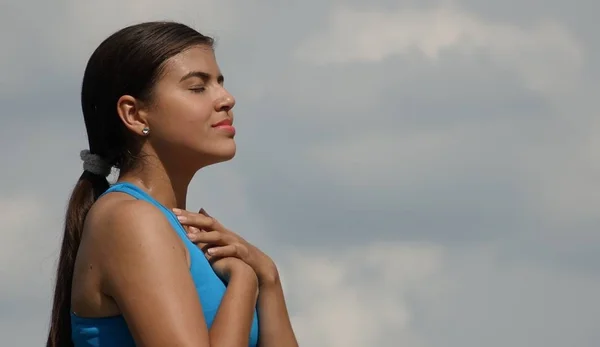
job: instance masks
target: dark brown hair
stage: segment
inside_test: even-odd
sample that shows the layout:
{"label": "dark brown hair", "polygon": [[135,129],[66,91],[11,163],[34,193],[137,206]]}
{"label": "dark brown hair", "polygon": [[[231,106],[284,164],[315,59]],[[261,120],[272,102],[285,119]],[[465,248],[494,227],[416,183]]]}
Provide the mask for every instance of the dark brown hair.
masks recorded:
{"label": "dark brown hair", "polygon": [[[81,99],[83,115],[87,132],[90,152],[100,156],[122,171],[131,169],[136,163],[139,153],[141,140],[124,126],[117,113],[117,100],[124,95],[130,95],[143,101],[151,101],[153,87],[161,75],[164,64],[168,59],[191,47],[200,45],[213,47],[213,39],[203,35],[185,25],[172,22],[147,22],[127,27],[113,34],[101,43],[91,56],[86,67],[82,84]],[[59,258],[50,327],[47,343],[47,347],[64,347],[73,346],[71,338],[71,290],[75,259],[80,244],[85,218],[92,205],[100,195],[108,189],[109,183],[105,177],[84,171],[75,186],[68,204],[65,221],[63,239]]]}

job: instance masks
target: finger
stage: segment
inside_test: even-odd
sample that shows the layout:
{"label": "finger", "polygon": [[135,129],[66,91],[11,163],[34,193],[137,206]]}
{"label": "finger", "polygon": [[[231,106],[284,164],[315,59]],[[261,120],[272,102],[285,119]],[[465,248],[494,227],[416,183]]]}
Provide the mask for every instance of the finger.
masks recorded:
{"label": "finger", "polygon": [[204,216],[212,219],[214,223],[213,227],[214,229],[218,229],[220,230],[225,229],[223,225],[220,222],[210,215],[208,213],[204,208],[202,208],[199,210],[199,214],[204,215]]}
{"label": "finger", "polygon": [[179,209],[173,209],[173,212],[176,216],[180,223],[185,225],[194,226],[200,229],[210,230],[214,229],[215,222],[214,218],[210,217],[197,213],[191,213],[191,212]]}
{"label": "finger", "polygon": [[193,234],[203,232],[205,231],[197,228],[198,227],[190,226],[186,226],[187,233],[191,233]]}
{"label": "finger", "polygon": [[243,260],[245,255],[240,244],[229,244],[224,246],[212,247],[207,250],[207,254],[211,257],[216,258],[231,257],[235,257]]}
{"label": "finger", "polygon": [[188,239],[194,243],[201,243],[213,245],[223,246],[227,244],[226,240],[223,236],[219,231],[208,231],[210,232],[187,233]]}

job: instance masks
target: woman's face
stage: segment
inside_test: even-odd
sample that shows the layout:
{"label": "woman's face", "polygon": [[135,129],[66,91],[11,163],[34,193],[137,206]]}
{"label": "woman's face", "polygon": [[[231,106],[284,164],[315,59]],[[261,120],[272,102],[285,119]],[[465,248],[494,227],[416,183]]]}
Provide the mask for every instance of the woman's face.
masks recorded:
{"label": "woman's face", "polygon": [[147,111],[147,120],[150,131],[147,142],[162,160],[175,165],[197,170],[201,167],[234,158],[236,146],[234,140],[235,130],[231,125],[233,121],[232,109],[236,102],[223,85],[223,77],[217,64],[213,49],[209,47],[195,46],[173,57],[166,62],[162,75],[153,90],[152,104]]}

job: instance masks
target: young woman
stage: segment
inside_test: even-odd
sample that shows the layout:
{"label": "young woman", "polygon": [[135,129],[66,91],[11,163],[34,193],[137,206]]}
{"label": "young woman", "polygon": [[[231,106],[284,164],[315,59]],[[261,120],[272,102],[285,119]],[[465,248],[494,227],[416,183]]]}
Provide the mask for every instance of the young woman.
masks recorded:
{"label": "young woman", "polygon": [[[223,77],[215,60],[213,40],[184,25],[170,22],[148,22],[124,28],[106,39],[91,56],[84,74],[81,98],[90,149],[82,152],[84,171],[74,189],[67,210],[64,237],[59,261],[50,330],[47,347],[84,346],[109,347],[133,346],[162,347],[172,346],[195,347],[253,346],[270,347],[297,346],[288,315],[276,266],[269,257],[223,226],[205,212],[193,213],[186,211],[186,196],[189,183],[198,169],[233,158],[236,150],[232,110],[235,99],[223,88]],[[106,178],[114,166],[119,169],[119,181],[110,187]]]}

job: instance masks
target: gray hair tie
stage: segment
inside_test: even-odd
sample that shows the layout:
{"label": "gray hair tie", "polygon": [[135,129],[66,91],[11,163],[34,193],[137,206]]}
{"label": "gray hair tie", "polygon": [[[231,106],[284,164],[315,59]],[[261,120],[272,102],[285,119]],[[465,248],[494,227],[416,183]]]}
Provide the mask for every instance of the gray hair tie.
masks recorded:
{"label": "gray hair tie", "polygon": [[92,153],[88,150],[82,150],[80,153],[80,157],[83,162],[83,169],[91,173],[99,176],[106,177],[110,175],[112,167],[112,165],[110,164],[100,156]]}

